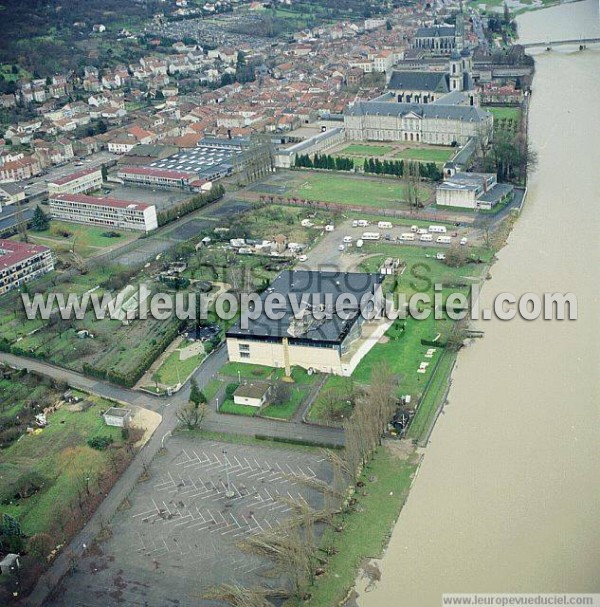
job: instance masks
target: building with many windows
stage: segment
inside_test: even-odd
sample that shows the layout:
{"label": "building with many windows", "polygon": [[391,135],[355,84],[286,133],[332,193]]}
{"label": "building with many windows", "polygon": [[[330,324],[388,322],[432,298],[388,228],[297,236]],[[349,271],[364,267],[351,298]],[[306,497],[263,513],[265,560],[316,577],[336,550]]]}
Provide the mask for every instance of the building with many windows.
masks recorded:
{"label": "building with many windows", "polygon": [[53,270],[54,264],[51,250],[47,247],[14,241],[0,239],[0,295],[17,288],[28,282]]}
{"label": "building with many windows", "polygon": [[179,189],[185,189],[193,182],[197,180],[197,173],[190,171],[183,171],[171,169],[164,169],[147,166],[130,166],[119,169],[117,176],[125,182],[129,184],[146,186],[156,188]]}
{"label": "building with many windows", "polygon": [[[328,272],[289,270],[281,273],[261,295],[262,311],[258,318],[239,321],[228,330],[226,336],[229,361],[263,365],[282,368],[288,376],[292,367],[297,366],[322,372],[348,376],[379,337],[368,340],[366,327],[375,332],[386,327],[379,321],[368,322],[362,311],[371,310],[381,295],[381,283],[384,277],[378,274]],[[337,305],[344,297],[343,309]],[[272,305],[273,314],[269,314],[269,301]]]}
{"label": "building with many windows", "polygon": [[155,206],[146,204],[107,198],[98,198],[80,194],[56,194],[50,196],[49,202],[51,214],[54,218],[78,223],[108,226],[116,229],[135,230],[149,232],[158,227],[157,215]]}
{"label": "building with many windows", "polygon": [[48,183],[48,190],[50,196],[61,193],[68,194],[77,194],[81,193],[85,194],[100,189],[103,181],[101,168],[93,168],[76,172]]}

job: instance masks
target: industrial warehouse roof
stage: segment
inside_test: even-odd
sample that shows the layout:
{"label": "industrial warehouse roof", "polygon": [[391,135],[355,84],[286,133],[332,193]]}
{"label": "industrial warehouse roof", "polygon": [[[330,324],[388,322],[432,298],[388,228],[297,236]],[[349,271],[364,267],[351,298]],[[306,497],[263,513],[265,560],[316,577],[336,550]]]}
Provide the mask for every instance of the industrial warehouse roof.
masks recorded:
{"label": "industrial warehouse roof", "polygon": [[[247,328],[242,328],[240,320],[227,332],[227,337],[248,338],[263,340],[288,338],[291,344],[314,343],[319,342],[328,345],[340,344],[348,334],[360,315],[359,308],[344,307],[344,314],[337,314],[334,309],[338,297],[345,294],[351,295],[358,302],[366,295],[374,293],[377,285],[381,283],[383,277],[378,274],[289,270],[281,273],[261,295],[263,304],[268,297],[277,299],[282,318],[276,320],[267,316],[264,312],[255,320],[248,320]],[[293,301],[299,305],[294,310]],[[304,308],[304,314],[298,311]],[[319,320],[319,315],[326,316]]]}
{"label": "industrial warehouse roof", "polygon": [[400,117],[410,114],[414,114],[422,118],[458,120],[463,121],[479,122],[492,116],[488,113],[475,106],[451,105],[444,105],[440,103],[425,104],[403,103],[368,101],[357,102],[347,107],[346,114],[352,116],[371,116],[375,115]]}
{"label": "industrial warehouse roof", "polygon": [[450,89],[448,85],[448,75],[440,72],[410,71],[393,71],[389,82],[387,88],[395,90],[420,91],[425,91],[441,93],[448,93]]}

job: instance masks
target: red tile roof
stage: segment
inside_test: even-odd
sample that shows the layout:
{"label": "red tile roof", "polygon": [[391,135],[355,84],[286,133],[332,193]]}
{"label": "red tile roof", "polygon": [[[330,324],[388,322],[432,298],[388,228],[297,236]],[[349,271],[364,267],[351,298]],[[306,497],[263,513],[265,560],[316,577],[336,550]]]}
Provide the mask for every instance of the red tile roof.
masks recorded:
{"label": "red tile roof", "polygon": [[50,200],[53,200],[69,202],[77,202],[100,206],[116,208],[134,208],[140,210],[144,210],[153,205],[131,201],[125,201],[112,198],[101,198],[79,194],[57,194],[51,195]]}
{"label": "red tile roof", "polygon": [[8,240],[0,239],[0,269],[5,269],[17,264],[33,256],[50,251],[48,247]]}
{"label": "red tile roof", "polygon": [[72,173],[62,178],[53,181],[48,183],[54,185],[64,185],[82,177],[102,170],[98,167],[94,168],[91,168]]}

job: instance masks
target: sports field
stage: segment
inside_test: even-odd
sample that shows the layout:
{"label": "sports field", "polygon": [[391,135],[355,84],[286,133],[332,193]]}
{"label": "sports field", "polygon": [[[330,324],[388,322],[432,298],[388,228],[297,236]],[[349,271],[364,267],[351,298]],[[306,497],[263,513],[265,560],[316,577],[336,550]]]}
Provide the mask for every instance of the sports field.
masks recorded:
{"label": "sports field", "polygon": [[[390,206],[402,204],[406,201],[406,184],[396,179],[379,179],[357,178],[345,175],[317,173],[303,177],[302,181],[293,189],[290,195],[309,200],[354,205],[362,205],[375,207]],[[421,186],[421,199],[426,199],[429,192],[428,188]]]}

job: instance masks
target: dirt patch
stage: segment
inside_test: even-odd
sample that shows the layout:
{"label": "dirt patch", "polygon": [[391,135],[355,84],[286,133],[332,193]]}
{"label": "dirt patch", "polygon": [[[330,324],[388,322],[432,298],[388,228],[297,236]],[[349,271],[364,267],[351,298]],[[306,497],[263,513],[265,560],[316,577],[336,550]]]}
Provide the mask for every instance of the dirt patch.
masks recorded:
{"label": "dirt patch", "polygon": [[383,344],[385,344],[389,342],[390,340],[391,339],[387,336],[384,335],[379,338],[378,343]]}
{"label": "dirt patch", "polygon": [[204,345],[200,342],[195,342],[185,347],[180,350],[179,358],[182,362],[197,355],[204,354]]}
{"label": "dirt patch", "polygon": [[135,444],[135,447],[141,447],[148,441],[162,421],[162,416],[156,412],[140,407],[134,409],[131,425],[136,428],[142,429],[144,432],[141,439]]}
{"label": "dirt patch", "polygon": [[401,440],[385,440],[384,444],[386,448],[390,453],[396,457],[401,460],[408,460],[415,452],[415,447],[410,439],[403,439]]}

